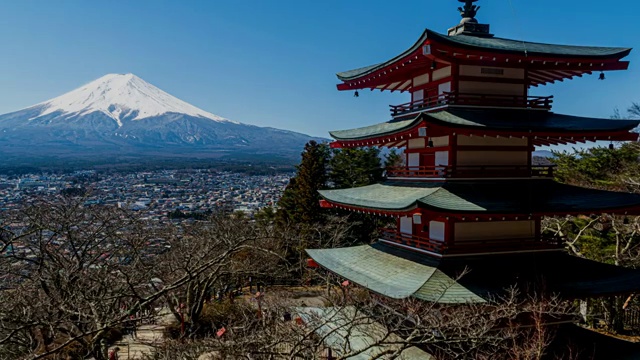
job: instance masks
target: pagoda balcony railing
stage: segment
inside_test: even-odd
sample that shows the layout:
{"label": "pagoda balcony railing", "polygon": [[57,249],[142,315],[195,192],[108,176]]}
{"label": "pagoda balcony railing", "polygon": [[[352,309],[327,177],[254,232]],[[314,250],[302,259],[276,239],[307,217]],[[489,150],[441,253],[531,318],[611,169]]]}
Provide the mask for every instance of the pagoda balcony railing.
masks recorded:
{"label": "pagoda balcony railing", "polygon": [[442,253],[445,247],[443,242],[434,240],[427,238],[400,232],[395,229],[380,229],[380,238],[384,240],[411,247],[424,250],[435,253]]}
{"label": "pagoda balcony railing", "polygon": [[390,242],[434,253],[446,255],[456,255],[482,253],[525,251],[556,250],[564,248],[564,240],[560,238],[544,238],[540,239],[530,238],[498,239],[476,240],[470,240],[460,241],[451,245],[446,244],[442,241],[434,240],[424,237],[403,233],[395,229],[380,229],[380,239]]}
{"label": "pagoda balcony railing", "polygon": [[514,165],[477,165],[475,166],[420,166],[388,167],[386,170],[386,177],[391,178],[397,177],[404,178],[494,178],[517,177],[540,177],[553,178],[555,165],[540,166]]}
{"label": "pagoda balcony railing", "polygon": [[391,113],[394,117],[414,112],[426,110],[446,105],[476,106],[497,107],[508,107],[538,109],[551,109],[553,101],[553,96],[542,97],[538,96],[505,95],[495,94],[482,94],[470,93],[446,92],[439,95],[426,98],[399,105],[390,105]]}

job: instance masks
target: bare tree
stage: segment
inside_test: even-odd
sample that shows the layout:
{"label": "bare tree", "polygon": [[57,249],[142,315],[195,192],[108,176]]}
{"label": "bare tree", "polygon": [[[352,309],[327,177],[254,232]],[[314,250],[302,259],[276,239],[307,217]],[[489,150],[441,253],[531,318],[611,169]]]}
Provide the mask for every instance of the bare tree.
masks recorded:
{"label": "bare tree", "polygon": [[144,309],[166,305],[175,312],[179,308],[186,321],[196,323],[210,289],[235,283],[239,277],[254,270],[268,268],[272,263],[264,253],[277,258],[277,253],[271,250],[275,239],[273,231],[267,229],[261,232],[249,222],[240,222],[228,217],[215,218],[205,224],[181,227],[147,223],[125,210],[102,206],[86,207],[82,198],[60,198],[49,202],[41,201],[25,210],[5,215],[0,235],[4,249],[0,262],[0,269],[5,270],[0,298],[0,357],[18,358],[22,356],[36,359],[45,357],[68,358],[92,357],[105,360],[108,344],[118,336],[119,331],[142,320]]}
{"label": "bare tree", "polygon": [[332,359],[345,359],[359,355],[374,359],[399,359],[412,353],[414,357],[431,354],[440,359],[472,358],[477,359],[540,359],[547,355],[546,350],[553,337],[553,326],[548,324],[572,320],[571,305],[555,297],[539,297],[523,296],[513,289],[504,296],[484,304],[443,305],[416,300],[392,300],[355,288],[345,292],[333,291],[335,298],[327,298],[328,307],[308,308],[290,307],[284,298],[272,297],[265,303],[265,316],[258,318],[249,310],[236,318],[226,333],[219,337],[208,338],[185,343],[167,342],[155,355],[155,359],[297,359],[326,358],[331,350]]}

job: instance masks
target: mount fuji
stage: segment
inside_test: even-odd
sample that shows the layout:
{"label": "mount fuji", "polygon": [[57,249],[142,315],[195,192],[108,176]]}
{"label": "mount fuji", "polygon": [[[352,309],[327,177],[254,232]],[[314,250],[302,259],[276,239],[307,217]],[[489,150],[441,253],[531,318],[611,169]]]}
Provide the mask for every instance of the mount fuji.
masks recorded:
{"label": "mount fuji", "polygon": [[144,156],[216,158],[242,157],[246,159],[252,156],[277,157],[293,159],[299,155],[305,143],[314,138],[295,132],[244,124],[226,119],[193,106],[167,93],[132,74],[109,74],[58,97],[12,113],[0,115],[0,154],[18,156],[22,155],[43,157]]}

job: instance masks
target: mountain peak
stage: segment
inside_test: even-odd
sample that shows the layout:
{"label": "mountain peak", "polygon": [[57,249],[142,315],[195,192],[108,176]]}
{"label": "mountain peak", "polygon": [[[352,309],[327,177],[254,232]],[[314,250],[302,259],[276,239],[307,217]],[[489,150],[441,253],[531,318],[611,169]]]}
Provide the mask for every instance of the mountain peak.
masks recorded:
{"label": "mountain peak", "polygon": [[41,109],[41,113],[30,120],[57,112],[70,115],[84,115],[95,112],[101,112],[115,120],[121,127],[123,118],[127,118],[134,121],[170,113],[185,114],[190,116],[206,118],[217,122],[229,122],[229,120],[205,111],[183,101],[167,93],[131,73],[126,74],[108,74],[63,95],[31,107]]}

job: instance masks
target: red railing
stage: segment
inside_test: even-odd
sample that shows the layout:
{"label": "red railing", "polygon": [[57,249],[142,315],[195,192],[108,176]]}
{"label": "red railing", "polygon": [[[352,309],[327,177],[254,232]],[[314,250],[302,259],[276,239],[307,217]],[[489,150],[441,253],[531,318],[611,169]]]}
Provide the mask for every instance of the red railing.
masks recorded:
{"label": "red railing", "polygon": [[402,233],[394,229],[381,229],[380,231],[382,239],[403,245],[436,253],[442,253],[444,246],[442,242],[430,239],[425,237],[421,237],[414,235]]}
{"label": "red railing", "polygon": [[440,241],[433,240],[428,238],[399,232],[397,229],[380,229],[380,239],[414,248],[428,251],[439,254],[448,255],[455,255],[498,252],[529,251],[552,250],[561,249],[564,243],[562,239],[554,239],[550,238],[538,239],[531,238],[515,239],[502,239],[474,240],[460,241],[451,245],[447,245]]}
{"label": "red railing", "polygon": [[445,177],[449,170],[449,167],[445,166],[408,166],[406,167],[390,167],[386,168],[387,177],[427,177],[425,178],[434,177]]}
{"label": "red railing", "polygon": [[446,105],[477,106],[505,107],[529,108],[534,109],[551,109],[553,101],[553,96],[542,97],[538,96],[528,96],[510,95],[488,94],[460,93],[456,92],[447,92],[442,94],[398,105],[390,105],[392,116],[396,116]]}
{"label": "red railing", "polygon": [[553,172],[555,165],[543,166],[496,165],[478,165],[476,166],[417,166],[395,167],[388,167],[386,170],[387,177],[391,178],[395,177],[436,178],[472,178],[477,177],[481,178],[504,177],[548,177],[550,178],[554,176]]}

